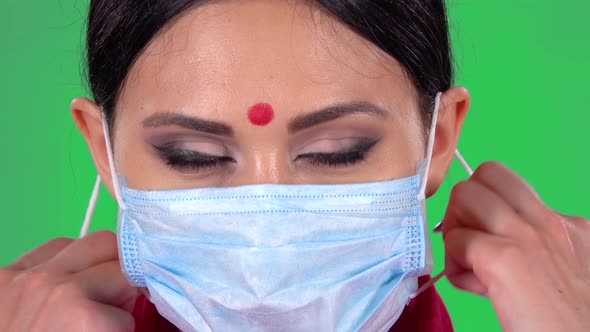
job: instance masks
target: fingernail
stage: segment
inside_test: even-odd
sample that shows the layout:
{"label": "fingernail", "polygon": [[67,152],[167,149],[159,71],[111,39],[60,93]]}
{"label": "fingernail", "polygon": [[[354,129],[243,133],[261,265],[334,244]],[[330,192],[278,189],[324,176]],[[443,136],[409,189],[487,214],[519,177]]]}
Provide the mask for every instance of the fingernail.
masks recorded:
{"label": "fingernail", "polygon": [[443,224],[444,220],[442,220],[433,228],[433,232],[436,233],[438,233],[442,232]]}

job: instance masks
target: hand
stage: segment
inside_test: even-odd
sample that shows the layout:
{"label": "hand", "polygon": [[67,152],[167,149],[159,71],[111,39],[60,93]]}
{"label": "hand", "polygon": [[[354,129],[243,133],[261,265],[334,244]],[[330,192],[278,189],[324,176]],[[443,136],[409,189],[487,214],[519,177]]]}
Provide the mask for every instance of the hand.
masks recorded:
{"label": "hand", "polygon": [[490,297],[504,331],[558,331],[579,332],[590,331],[590,222],[581,218],[561,215],[546,207],[533,190],[518,176],[500,164],[489,162],[480,166],[469,180],[459,183],[453,188],[444,218],[443,235],[445,243],[447,279],[455,286],[467,291]]}
{"label": "hand", "polygon": [[137,295],[136,289],[130,286],[121,271],[117,256],[116,236],[112,233],[103,231],[91,234],[79,240],[63,239],[54,239],[29,252],[7,267],[0,269],[0,331],[82,331],[89,332],[96,331],[133,332],[134,322],[130,313]]}

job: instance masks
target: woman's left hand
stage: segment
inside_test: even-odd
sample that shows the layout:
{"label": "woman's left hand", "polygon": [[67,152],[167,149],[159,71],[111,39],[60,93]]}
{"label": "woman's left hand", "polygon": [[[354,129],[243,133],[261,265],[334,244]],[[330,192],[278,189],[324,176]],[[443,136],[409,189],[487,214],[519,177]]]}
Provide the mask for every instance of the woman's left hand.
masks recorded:
{"label": "woman's left hand", "polygon": [[470,179],[459,183],[453,188],[444,220],[443,233],[445,243],[447,279],[455,286],[470,292],[489,296],[504,331],[553,331],[590,332],[590,222],[582,218],[562,215],[545,206],[529,185],[510,170],[498,163],[488,162],[480,166]]}

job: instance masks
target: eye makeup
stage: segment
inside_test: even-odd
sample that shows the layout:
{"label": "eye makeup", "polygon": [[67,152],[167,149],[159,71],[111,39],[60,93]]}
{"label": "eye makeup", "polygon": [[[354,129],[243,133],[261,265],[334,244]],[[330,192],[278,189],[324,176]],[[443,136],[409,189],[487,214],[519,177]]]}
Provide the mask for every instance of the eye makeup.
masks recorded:
{"label": "eye makeup", "polygon": [[358,141],[348,148],[333,152],[310,152],[301,154],[296,157],[294,161],[303,161],[315,166],[342,167],[351,166],[365,160],[366,156],[369,152],[379,141],[379,139],[373,139],[364,138],[356,140]]}
{"label": "eye makeup", "polygon": [[179,148],[171,144],[162,146],[152,145],[167,165],[175,169],[182,171],[200,171],[206,169],[222,167],[237,162],[230,156],[208,154],[188,149]]}
{"label": "eye makeup", "polygon": [[[211,169],[222,168],[236,163],[236,160],[230,156],[205,154],[201,152],[176,147],[173,145],[167,145],[161,146],[153,145],[160,156],[167,165],[173,168],[184,172],[188,171],[195,172]],[[378,139],[360,139],[355,144],[348,148],[334,152],[311,152],[298,155],[293,162],[304,162],[315,167],[332,167],[337,168],[351,166],[359,163],[365,160],[366,156],[369,152],[379,141]]]}
{"label": "eye makeup", "polygon": [[[317,171],[328,172],[332,169],[338,168],[344,170],[348,167],[352,167],[365,161],[371,151],[380,141],[384,134],[381,130],[381,126],[358,118],[346,117],[335,121],[331,121],[302,130],[289,137],[288,150],[285,151],[287,158],[282,160],[290,162],[297,168],[302,167],[300,172],[313,172]],[[176,172],[209,175],[226,173],[237,167],[245,167],[249,165],[238,165],[238,160],[242,163],[249,158],[238,157],[242,154],[258,153],[256,142],[235,140],[230,137],[216,135],[193,128],[189,129],[183,126],[178,127],[175,123],[171,125],[165,123],[166,130],[148,126],[144,136],[148,145],[152,147],[155,154],[166,165]],[[259,103],[249,108],[247,116],[252,125],[263,126],[271,122],[274,116],[274,112],[270,104]]]}

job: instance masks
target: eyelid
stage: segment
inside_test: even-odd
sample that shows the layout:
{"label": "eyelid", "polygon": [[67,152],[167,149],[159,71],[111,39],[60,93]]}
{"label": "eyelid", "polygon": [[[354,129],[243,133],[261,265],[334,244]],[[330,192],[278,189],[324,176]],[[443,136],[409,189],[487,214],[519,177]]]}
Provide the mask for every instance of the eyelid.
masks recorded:
{"label": "eyelid", "polygon": [[164,150],[162,149],[180,151],[193,152],[209,156],[217,156],[221,157],[226,156],[231,154],[228,148],[221,144],[207,141],[195,140],[173,140],[175,141],[170,141],[163,144],[151,144],[159,150]]}
{"label": "eyelid", "polygon": [[328,138],[317,139],[306,145],[299,151],[298,155],[321,154],[329,154],[344,153],[365,144],[369,142],[373,144],[380,139],[365,137],[352,136],[350,137]]}
{"label": "eyelid", "polygon": [[153,144],[152,145],[155,149],[157,151],[162,154],[170,155],[175,153],[179,155],[182,154],[188,154],[201,156],[207,158],[225,157],[222,155],[217,155],[209,154],[194,150],[190,149],[186,149],[178,148],[172,145],[173,144],[168,144],[161,146]]}
{"label": "eyelid", "polygon": [[152,144],[158,153],[160,158],[170,167],[176,170],[184,171],[185,170],[189,170],[195,173],[204,169],[216,168],[220,168],[228,164],[237,162],[231,156],[220,156],[210,155],[195,151],[179,149],[173,146],[160,146]]}
{"label": "eyelid", "polygon": [[321,166],[346,166],[360,162],[364,160],[366,155],[381,139],[362,139],[355,145],[344,151],[327,153],[316,153],[312,152],[298,155],[295,159],[295,161],[301,160],[303,159],[313,164]]}

